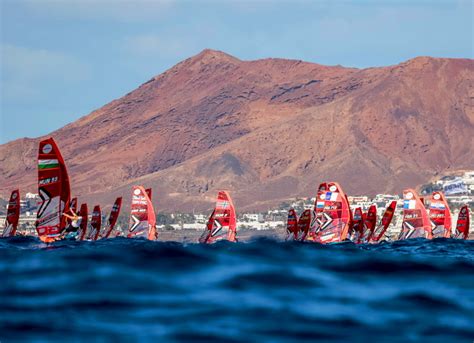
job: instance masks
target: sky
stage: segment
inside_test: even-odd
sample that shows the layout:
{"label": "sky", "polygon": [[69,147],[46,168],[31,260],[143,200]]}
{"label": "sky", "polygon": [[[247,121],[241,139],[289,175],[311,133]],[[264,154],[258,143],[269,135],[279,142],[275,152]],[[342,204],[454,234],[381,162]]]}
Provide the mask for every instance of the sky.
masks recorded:
{"label": "sky", "polygon": [[152,77],[161,73],[180,61],[208,48],[220,50],[245,60],[273,57],[297,59],[329,65],[341,65],[361,68],[396,64],[417,56],[474,58],[474,1],[312,1],[258,0],[250,1],[104,0],[0,0],[0,79],[0,144],[17,138],[41,136],[59,128],[124,95]]}

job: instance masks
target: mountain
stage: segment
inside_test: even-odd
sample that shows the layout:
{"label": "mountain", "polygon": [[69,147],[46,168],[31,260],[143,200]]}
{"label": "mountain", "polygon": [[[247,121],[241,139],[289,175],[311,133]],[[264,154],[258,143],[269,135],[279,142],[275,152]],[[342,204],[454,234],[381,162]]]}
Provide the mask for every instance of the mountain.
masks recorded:
{"label": "mountain", "polygon": [[[74,193],[87,200],[99,203],[111,203],[117,194],[129,195],[131,185],[140,183],[154,188],[154,197],[159,210],[173,211],[209,208],[218,188],[229,189],[238,208],[266,208],[292,197],[314,195],[319,181],[338,180],[348,194],[401,193],[403,188],[416,186],[440,174],[459,169],[474,169],[474,61],[470,59],[452,59],[419,57],[394,66],[362,69],[327,66],[300,61],[273,58],[253,61],[243,61],[219,51],[204,50],[141,85],[135,90],[49,135],[56,139],[68,165]],[[0,145],[0,193],[4,195],[17,185],[26,190],[35,190],[37,139],[24,138]]]}

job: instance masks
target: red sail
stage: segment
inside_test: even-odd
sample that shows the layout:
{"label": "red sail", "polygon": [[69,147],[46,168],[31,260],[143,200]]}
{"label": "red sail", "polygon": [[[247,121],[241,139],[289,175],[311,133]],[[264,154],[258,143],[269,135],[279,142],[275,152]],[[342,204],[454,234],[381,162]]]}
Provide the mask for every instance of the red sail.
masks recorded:
{"label": "red sail", "polygon": [[470,223],[470,218],[469,207],[465,204],[460,210],[458,216],[454,238],[464,239],[466,240],[467,239],[469,235]]}
{"label": "red sail", "polygon": [[115,202],[111,210],[110,217],[109,215],[108,223],[105,229],[104,238],[109,238],[111,235],[114,229],[116,223],[118,219],[120,213],[122,201],[122,197],[118,197]]}
{"label": "red sail", "polygon": [[15,236],[19,220],[20,212],[20,198],[19,189],[12,191],[9,201],[7,211],[7,215],[5,221],[5,226],[3,232],[2,237],[8,237]]}
{"label": "red sail", "polygon": [[151,240],[156,240],[157,236],[156,225],[156,217],[153,205],[145,189],[141,186],[134,186],[132,192],[131,214],[128,238],[141,237]]}
{"label": "red sail", "polygon": [[[303,241],[306,240],[308,233],[310,229],[313,218],[313,214],[314,212],[310,209],[306,209],[300,216],[298,220],[298,226],[297,226],[300,239]],[[308,241],[312,239],[312,237],[308,237]]]}
{"label": "red sail", "polygon": [[382,237],[383,237],[391,222],[393,217],[396,210],[397,203],[396,201],[392,201],[388,207],[386,209],[380,222],[376,227],[373,232],[368,238],[369,243],[375,243],[379,242]]}
{"label": "red sail", "polygon": [[77,241],[78,240],[84,240],[87,234],[88,222],[88,208],[87,204],[81,204],[81,206],[78,215],[80,215],[82,219],[81,220],[80,227],[78,231]]}
{"label": "red sail", "polygon": [[70,192],[69,179],[64,161],[56,144],[53,138],[49,138],[39,143],[38,164],[38,191],[41,199],[37,213],[36,228],[40,239],[45,242],[51,242],[60,239],[67,223],[66,217],[61,215],[69,210],[70,198]]}
{"label": "red sail", "polygon": [[375,204],[374,204],[369,207],[369,208],[367,213],[364,219],[363,226],[363,232],[362,237],[361,235],[358,243],[368,243],[369,239],[372,235],[376,225],[377,221],[377,208]]}
{"label": "red sail", "polygon": [[236,215],[235,208],[228,192],[219,190],[214,211],[212,213],[208,221],[206,229],[198,241],[201,243],[213,243],[220,240],[227,240],[232,242],[236,242],[237,238],[236,236],[237,232]]}
{"label": "red sail", "polygon": [[92,216],[91,217],[90,230],[87,236],[87,239],[92,240],[97,240],[100,234],[102,217],[100,205],[96,205],[93,210]]}
{"label": "red sail", "polygon": [[354,210],[353,219],[351,225],[349,236],[351,240],[352,241],[356,243],[360,241],[361,236],[363,235],[363,231],[364,219],[362,210],[359,206]]}
{"label": "red sail", "polygon": [[291,208],[288,212],[287,227],[287,235],[286,239],[289,240],[294,239],[292,240],[297,240],[298,238],[298,217],[295,210]]}
{"label": "red sail", "polygon": [[401,240],[412,238],[424,238],[431,239],[432,237],[431,224],[426,210],[423,203],[420,199],[415,191],[411,189],[408,189],[403,192],[404,201],[403,210],[403,220],[402,227],[399,238]]}
{"label": "red sail", "polygon": [[145,191],[147,194],[150,200],[152,200],[152,188],[148,188],[146,189],[145,190]]}
{"label": "red sail", "polygon": [[452,223],[452,218],[450,210],[447,202],[442,192],[433,192],[431,199],[429,214],[430,219],[432,224],[432,234],[433,238],[441,238],[439,237],[449,238],[451,237]]}
{"label": "red sail", "polygon": [[318,208],[321,214],[321,220],[320,228],[317,234],[316,241],[323,243],[341,242],[347,239],[349,227],[352,219],[352,215],[346,195],[342,190],[338,183],[332,182],[327,184],[327,191],[320,194],[318,201],[323,203],[322,211]]}

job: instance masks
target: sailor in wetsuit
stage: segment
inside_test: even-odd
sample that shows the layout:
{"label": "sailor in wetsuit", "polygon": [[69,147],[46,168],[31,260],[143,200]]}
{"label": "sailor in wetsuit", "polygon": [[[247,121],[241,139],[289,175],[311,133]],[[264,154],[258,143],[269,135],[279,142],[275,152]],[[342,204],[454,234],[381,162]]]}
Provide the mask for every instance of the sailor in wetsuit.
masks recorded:
{"label": "sailor in wetsuit", "polygon": [[82,221],[82,217],[80,216],[71,209],[70,208],[71,215],[64,213],[62,214],[67,218],[71,219],[71,224],[65,229],[64,233],[66,237],[67,238],[76,238],[79,229]]}

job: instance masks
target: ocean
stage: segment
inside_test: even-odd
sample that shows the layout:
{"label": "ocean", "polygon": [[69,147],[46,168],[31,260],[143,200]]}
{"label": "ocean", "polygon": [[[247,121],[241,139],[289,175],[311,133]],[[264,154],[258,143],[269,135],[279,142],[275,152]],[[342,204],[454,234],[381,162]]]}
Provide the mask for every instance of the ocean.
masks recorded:
{"label": "ocean", "polygon": [[419,239],[374,245],[356,245],[349,243],[326,246],[310,243],[288,242],[259,238],[243,243],[220,242],[213,245],[186,244],[171,242],[154,242],[119,238],[94,242],[58,242],[49,246],[32,237],[0,238],[0,339],[2,343],[21,341],[83,342],[131,342],[142,341],[165,342],[404,342],[472,342],[474,338],[474,241],[442,239],[430,241]]}

